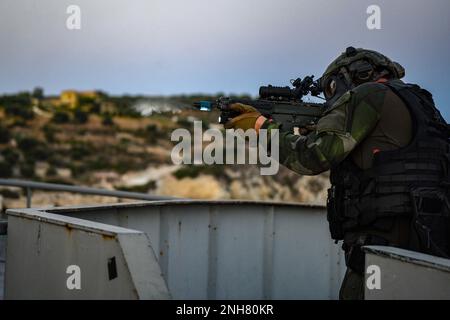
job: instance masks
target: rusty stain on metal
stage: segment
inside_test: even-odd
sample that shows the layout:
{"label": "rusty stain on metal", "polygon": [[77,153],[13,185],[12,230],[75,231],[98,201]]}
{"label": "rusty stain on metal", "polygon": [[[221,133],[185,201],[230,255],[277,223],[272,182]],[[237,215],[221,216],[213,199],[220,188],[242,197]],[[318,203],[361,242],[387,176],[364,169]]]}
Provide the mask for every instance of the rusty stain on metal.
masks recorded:
{"label": "rusty stain on metal", "polygon": [[41,240],[40,242],[41,238],[41,224],[39,224],[38,227],[37,242],[37,255],[40,255],[40,244]]}
{"label": "rusty stain on metal", "polygon": [[68,231],[69,235],[71,235],[73,228],[69,223],[67,223],[64,225],[66,230]]}
{"label": "rusty stain on metal", "polygon": [[114,240],[115,238],[115,236],[110,235],[106,234],[102,234],[102,238],[105,240]]}

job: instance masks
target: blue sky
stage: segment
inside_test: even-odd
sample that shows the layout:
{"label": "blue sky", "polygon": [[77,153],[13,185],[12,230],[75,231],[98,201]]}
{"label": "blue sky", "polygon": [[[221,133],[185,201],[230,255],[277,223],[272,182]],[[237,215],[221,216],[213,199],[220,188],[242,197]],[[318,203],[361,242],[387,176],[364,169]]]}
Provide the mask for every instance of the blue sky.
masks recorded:
{"label": "blue sky", "polygon": [[[101,89],[113,94],[170,94],[203,92],[248,93],[256,95],[259,86],[267,84],[286,85],[289,79],[309,74],[320,76],[329,62],[350,45],[378,50],[406,67],[406,81],[417,83],[432,92],[438,105],[446,119],[450,121],[450,0],[392,0],[388,1],[344,0],[159,0],[58,0],[1,0],[0,5],[0,92],[14,92],[40,86],[48,93],[57,93],[64,89]],[[71,3],[81,7],[81,30],[67,30],[66,25],[66,9]],[[369,30],[366,26],[367,6],[375,4],[381,7],[381,30]]]}

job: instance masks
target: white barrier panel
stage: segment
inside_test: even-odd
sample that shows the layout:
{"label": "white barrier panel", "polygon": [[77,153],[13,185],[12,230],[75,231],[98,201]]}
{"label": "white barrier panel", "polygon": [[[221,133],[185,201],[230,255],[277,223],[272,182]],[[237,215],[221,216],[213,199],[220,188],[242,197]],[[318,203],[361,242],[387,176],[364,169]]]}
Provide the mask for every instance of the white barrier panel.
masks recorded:
{"label": "white barrier panel", "polygon": [[331,241],[324,207],[292,204],[240,201],[178,201],[166,201],[50,209],[51,212],[142,231],[147,234],[154,249],[170,292],[174,299],[336,299],[345,269],[344,259],[340,246]]}
{"label": "white barrier panel", "polygon": [[166,299],[170,297],[154,253],[145,234],[137,231],[44,212],[31,209],[8,210],[8,234],[5,285],[5,299]]}
{"label": "white barrier panel", "polygon": [[397,248],[381,246],[368,246],[364,248],[366,252],[366,273],[365,300],[379,300],[418,299],[422,300],[427,299],[450,299],[450,260],[429,255]]}

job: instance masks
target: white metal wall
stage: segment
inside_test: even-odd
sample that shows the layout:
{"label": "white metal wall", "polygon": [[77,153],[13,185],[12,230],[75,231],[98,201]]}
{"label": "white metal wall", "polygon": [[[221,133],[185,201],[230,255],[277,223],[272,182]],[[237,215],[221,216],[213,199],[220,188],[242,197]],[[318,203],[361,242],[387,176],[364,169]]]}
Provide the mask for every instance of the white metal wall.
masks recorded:
{"label": "white metal wall", "polygon": [[[18,212],[11,211],[9,217],[5,286],[5,299],[168,299],[170,296],[154,253],[151,249],[147,236],[142,232],[39,211],[26,209]],[[66,284],[70,276],[66,271],[69,266],[78,268],[79,287],[73,288]]]}
{"label": "white metal wall", "polygon": [[[381,246],[365,246],[366,256],[366,269],[372,268],[366,276],[366,280],[372,285],[365,285],[365,300],[450,300],[450,260],[443,258],[416,252],[393,247]],[[377,268],[375,271],[373,267]]]}
{"label": "white metal wall", "polygon": [[158,260],[172,296],[176,299],[336,299],[345,269],[344,259],[339,246],[330,239],[324,207],[257,202],[229,201],[165,201],[141,203],[55,209],[49,211],[75,217],[138,230],[147,233]]}

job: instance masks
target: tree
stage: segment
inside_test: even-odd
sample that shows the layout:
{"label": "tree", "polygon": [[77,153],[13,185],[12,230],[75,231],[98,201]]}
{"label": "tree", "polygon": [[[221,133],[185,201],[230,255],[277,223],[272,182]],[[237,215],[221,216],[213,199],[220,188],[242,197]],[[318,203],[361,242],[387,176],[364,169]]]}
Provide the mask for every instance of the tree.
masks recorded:
{"label": "tree", "polygon": [[11,137],[10,134],[9,130],[4,126],[1,123],[0,125],[0,143],[8,143]]}
{"label": "tree", "polygon": [[103,117],[102,124],[106,126],[112,126],[114,124],[112,116],[109,114],[107,113],[103,115]]}
{"label": "tree", "polygon": [[39,87],[35,87],[32,93],[32,97],[36,98],[37,99],[43,99],[44,97],[44,92],[43,88]]}
{"label": "tree", "polygon": [[20,158],[20,154],[15,149],[11,147],[8,147],[2,150],[1,154],[3,157],[5,162],[9,163],[12,166],[18,162]]}
{"label": "tree", "polygon": [[52,122],[59,123],[68,123],[70,119],[69,115],[66,112],[58,111],[56,112],[55,112],[52,118]]}
{"label": "tree", "polygon": [[4,161],[0,161],[0,177],[3,178],[8,178],[12,176],[12,168],[9,163],[8,163]]}
{"label": "tree", "polygon": [[88,121],[88,113],[80,110],[76,110],[74,113],[74,119],[76,123],[84,124],[85,123]]}
{"label": "tree", "polygon": [[35,163],[31,161],[26,161],[28,162],[21,163],[19,167],[20,168],[20,172],[23,178],[33,178],[35,175]]}

